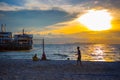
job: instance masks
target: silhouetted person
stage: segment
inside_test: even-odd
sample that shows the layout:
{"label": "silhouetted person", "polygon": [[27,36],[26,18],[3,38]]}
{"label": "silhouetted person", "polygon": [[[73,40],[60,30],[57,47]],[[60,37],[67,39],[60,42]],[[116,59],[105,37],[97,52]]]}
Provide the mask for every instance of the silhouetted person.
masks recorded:
{"label": "silhouetted person", "polygon": [[36,53],[32,58],[34,62],[35,61],[38,61],[38,58]]}
{"label": "silhouetted person", "polygon": [[77,66],[79,63],[82,67],[81,57],[81,53],[79,45],[77,48],[77,57],[78,55],[77,60]]}

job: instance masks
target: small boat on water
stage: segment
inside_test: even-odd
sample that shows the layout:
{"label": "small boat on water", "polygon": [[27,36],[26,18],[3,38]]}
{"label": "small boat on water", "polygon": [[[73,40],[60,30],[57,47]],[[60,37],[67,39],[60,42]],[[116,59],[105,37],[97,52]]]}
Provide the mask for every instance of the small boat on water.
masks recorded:
{"label": "small boat on water", "polygon": [[24,28],[23,30],[23,33],[21,34],[16,34],[12,36],[12,32],[6,32],[5,29],[5,24],[3,24],[1,25],[0,40],[0,51],[16,50],[28,50],[32,49],[33,41],[33,35],[29,34],[25,34],[24,32]]}

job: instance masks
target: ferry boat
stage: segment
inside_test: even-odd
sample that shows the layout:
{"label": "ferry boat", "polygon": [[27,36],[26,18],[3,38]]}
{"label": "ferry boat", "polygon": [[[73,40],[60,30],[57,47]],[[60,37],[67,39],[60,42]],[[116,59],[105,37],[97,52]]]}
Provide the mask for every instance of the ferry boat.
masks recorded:
{"label": "ferry boat", "polygon": [[5,25],[3,24],[1,25],[0,40],[0,51],[13,50],[28,50],[32,49],[33,42],[32,38],[33,40],[33,35],[30,34],[26,34],[25,35],[24,30],[23,28],[23,33],[21,34],[17,34],[13,35],[13,38],[12,36],[12,32],[6,32],[5,29]]}

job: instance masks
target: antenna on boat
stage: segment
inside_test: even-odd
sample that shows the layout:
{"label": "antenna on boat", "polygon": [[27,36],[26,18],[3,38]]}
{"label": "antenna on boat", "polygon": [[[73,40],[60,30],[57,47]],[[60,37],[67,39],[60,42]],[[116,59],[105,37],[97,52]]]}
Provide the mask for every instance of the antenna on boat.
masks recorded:
{"label": "antenna on boat", "polygon": [[5,24],[1,24],[1,32],[6,32],[5,26],[7,25]]}
{"label": "antenna on boat", "polygon": [[41,60],[47,60],[46,55],[44,49],[44,37],[42,40],[43,52]]}

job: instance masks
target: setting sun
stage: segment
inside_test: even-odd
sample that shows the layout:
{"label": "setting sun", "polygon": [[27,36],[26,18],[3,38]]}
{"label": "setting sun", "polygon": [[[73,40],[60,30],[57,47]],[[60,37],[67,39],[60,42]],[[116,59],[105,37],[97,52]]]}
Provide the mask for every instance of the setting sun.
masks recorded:
{"label": "setting sun", "polygon": [[89,10],[89,11],[78,18],[78,21],[84,25],[89,29],[91,30],[98,31],[107,30],[111,28],[111,21],[112,17],[109,12],[108,12],[105,10]]}

